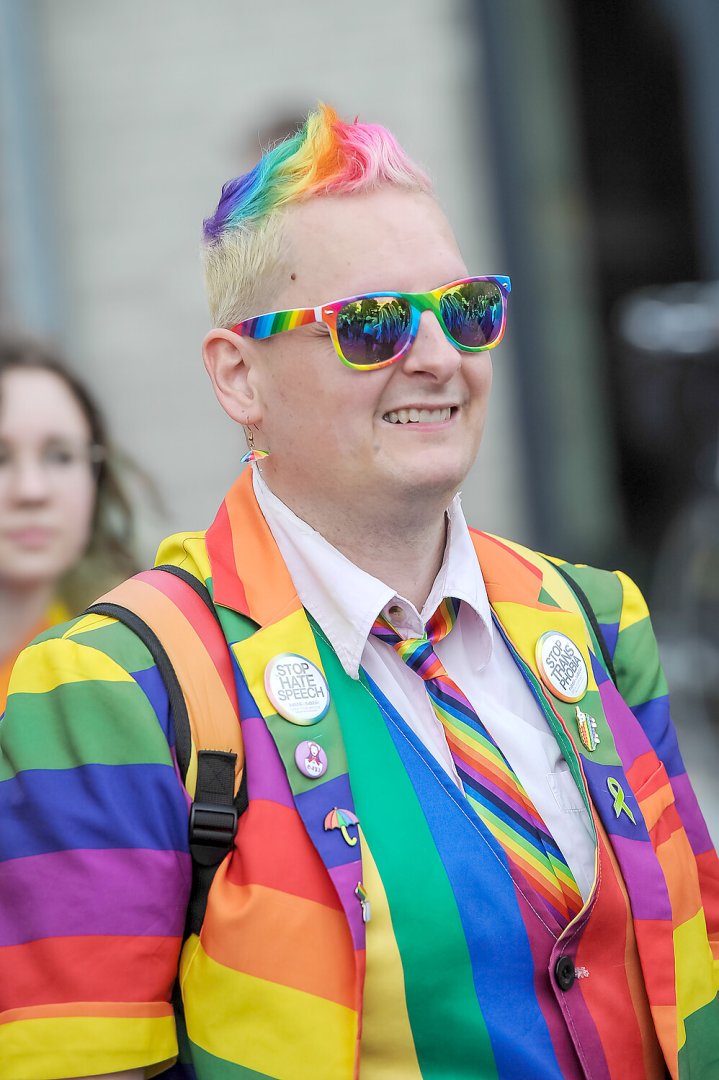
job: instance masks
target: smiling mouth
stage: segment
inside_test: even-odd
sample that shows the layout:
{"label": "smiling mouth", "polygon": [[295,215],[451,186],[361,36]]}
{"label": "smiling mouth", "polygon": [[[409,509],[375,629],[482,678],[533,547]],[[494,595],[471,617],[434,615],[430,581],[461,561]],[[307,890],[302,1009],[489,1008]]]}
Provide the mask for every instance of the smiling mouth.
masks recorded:
{"label": "smiling mouth", "polygon": [[410,408],[387,412],[382,419],[392,424],[431,423],[437,423],[449,421],[456,407],[443,407],[445,408],[425,409]]}

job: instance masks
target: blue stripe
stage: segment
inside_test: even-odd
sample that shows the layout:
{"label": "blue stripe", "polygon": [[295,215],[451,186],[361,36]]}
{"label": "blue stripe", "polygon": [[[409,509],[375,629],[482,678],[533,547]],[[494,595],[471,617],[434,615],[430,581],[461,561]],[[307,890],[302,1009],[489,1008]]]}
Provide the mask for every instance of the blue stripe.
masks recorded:
{"label": "blue stripe", "polygon": [[[455,897],[467,943],[477,997],[490,1038],[499,1076],[507,1079],[521,1076],[523,1080],[542,1080],[561,1075],[547,1026],[536,998],[534,961],[509,871],[506,854],[468,804],[467,800],[365,672],[362,677],[382,709],[390,735],[417,794]],[[484,844],[495,856],[485,858]],[[521,1007],[522,1023],[517,1024],[517,1010]],[[501,925],[501,933],[491,931]]]}
{"label": "blue stripe", "polygon": [[187,806],[172,766],[156,764],[90,765],[64,770],[30,770],[0,784],[0,861],[48,852],[79,849],[145,848],[153,850],[188,851],[188,817]]}
{"label": "blue stripe", "polygon": [[430,697],[438,702],[448,713],[456,718],[469,721],[475,729],[479,730],[483,735],[487,732],[478,720],[477,714],[463,694],[458,699],[449,694],[445,686],[435,680],[426,680],[426,686]]}
{"label": "blue stripe", "polygon": [[149,668],[131,673],[132,677],[144,692],[155,714],[169,745],[174,748],[175,742],[175,733],[170,710],[168,694],[159,671],[155,665]]}
{"label": "blue stripe", "polygon": [[560,862],[566,866],[566,860],[550,834],[544,831],[540,832],[527,823],[522,817],[497,795],[479,784],[460,769],[461,779],[466,788],[470,788],[474,798],[508,825],[536,848],[539,854],[546,861],[546,849],[551,850],[552,855]]}

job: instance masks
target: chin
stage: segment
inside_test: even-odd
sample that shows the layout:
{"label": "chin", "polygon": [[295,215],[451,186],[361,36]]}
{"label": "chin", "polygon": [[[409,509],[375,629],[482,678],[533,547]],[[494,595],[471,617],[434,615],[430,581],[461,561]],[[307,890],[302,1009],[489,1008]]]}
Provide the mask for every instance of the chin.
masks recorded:
{"label": "chin", "polygon": [[417,499],[421,498],[442,503],[443,509],[447,507],[464,482],[468,469],[458,469],[455,464],[455,468],[409,469],[398,474],[396,478],[397,495]]}

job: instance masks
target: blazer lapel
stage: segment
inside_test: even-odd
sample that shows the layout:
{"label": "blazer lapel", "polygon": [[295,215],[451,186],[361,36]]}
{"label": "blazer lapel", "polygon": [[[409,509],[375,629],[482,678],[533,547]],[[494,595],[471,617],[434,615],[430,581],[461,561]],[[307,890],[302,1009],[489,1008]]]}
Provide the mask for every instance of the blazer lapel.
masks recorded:
{"label": "blazer lapel", "polygon": [[[355,951],[366,948],[362,906],[355,889],[362,880],[361,848],[356,824],[340,825],[356,817],[339,717],[329,684],[329,707],[322,718],[306,727],[283,717],[268,696],[264,675],[271,660],[288,653],[313,665],[322,679],[327,680],[313,627],[298,598],[296,589],[254,495],[250,470],[245,471],[231,489],[207,535],[207,549],[212,573],[213,597],[234,658],[280,758],[295,807],[316,850],[330,875],[348,921]],[[297,746],[307,740],[318,744],[327,755],[327,771],[318,779],[309,778],[299,770],[295,757]],[[237,614],[248,617],[260,628],[253,631]],[[337,810],[345,814],[327,817]]]}
{"label": "blazer lapel", "polygon": [[[620,752],[630,752],[633,763],[644,754],[644,768],[639,775],[649,775],[661,766],[646,736],[594,653],[584,618],[577,612],[577,602],[563,578],[539,555],[484,534],[472,533],[494,614],[521,670],[540,703],[571,770],[592,811],[601,819],[622,873],[630,901],[640,960],[651,1003],[663,1002],[674,984],[674,949],[672,933],[672,908],[664,875],[654,851],[636,793],[628,777]],[[563,633],[581,650],[588,671],[588,689],[579,703],[561,701],[542,681],[536,655],[536,643],[547,630]],[[578,710],[593,721],[590,727],[598,739],[593,750],[581,740]]]}

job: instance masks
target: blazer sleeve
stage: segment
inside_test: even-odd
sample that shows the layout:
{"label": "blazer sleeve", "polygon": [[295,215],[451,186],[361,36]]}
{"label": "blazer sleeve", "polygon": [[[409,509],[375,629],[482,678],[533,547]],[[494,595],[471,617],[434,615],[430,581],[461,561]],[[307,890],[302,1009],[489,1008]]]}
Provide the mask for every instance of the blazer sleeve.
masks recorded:
{"label": "blazer sleeve", "polygon": [[684,765],[670,711],[670,698],[647,605],[637,585],[623,572],[610,573],[588,567],[564,566],[584,591],[591,603],[613,660],[619,691],[636,718],[668,774],[677,810],[695,857],[708,933],[715,960],[716,978],[719,987],[719,861]]}
{"label": "blazer sleeve", "polygon": [[146,1077],[163,1071],[178,1054],[171,997],[177,971],[191,876],[187,837],[188,800],[175,765],[171,720],[164,686],[145,647],[127,628],[107,618],[87,616],[46,633],[21,654],[12,673],[7,711],[0,723],[0,1057],[5,1080],[93,1075],[146,1067]]}

